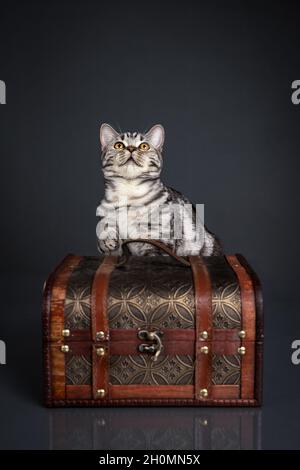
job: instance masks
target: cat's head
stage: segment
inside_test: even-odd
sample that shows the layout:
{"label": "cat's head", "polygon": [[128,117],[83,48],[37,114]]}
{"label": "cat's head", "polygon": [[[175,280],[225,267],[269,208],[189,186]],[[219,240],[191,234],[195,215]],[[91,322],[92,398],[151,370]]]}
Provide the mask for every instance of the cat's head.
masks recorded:
{"label": "cat's head", "polygon": [[108,124],[105,123],[100,126],[100,140],[102,151],[102,165],[104,176],[107,178],[121,177],[125,179],[153,179],[159,177],[162,167],[162,159],[161,154],[164,141],[164,128],[158,124],[154,126],[146,133],[134,132],[118,132]]}

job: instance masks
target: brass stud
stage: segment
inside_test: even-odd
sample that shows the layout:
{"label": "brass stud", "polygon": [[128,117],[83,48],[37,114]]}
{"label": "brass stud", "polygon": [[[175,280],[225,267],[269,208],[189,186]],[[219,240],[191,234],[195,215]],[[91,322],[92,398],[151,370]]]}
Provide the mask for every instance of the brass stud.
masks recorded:
{"label": "brass stud", "polygon": [[201,389],[199,393],[200,395],[200,397],[205,398],[208,396],[208,390],[206,389]]}
{"label": "brass stud", "polygon": [[69,337],[70,335],[70,330],[68,329],[63,329],[62,332],[62,336],[65,337]]}
{"label": "brass stud", "polygon": [[246,348],[243,346],[242,346],[238,348],[238,353],[241,355],[245,355],[246,353]]}
{"label": "brass stud", "polygon": [[61,351],[64,353],[68,353],[69,351],[69,346],[67,345],[62,345],[61,347]]}
{"label": "brass stud", "polygon": [[104,356],[105,352],[105,349],[101,347],[102,348],[97,348],[96,350],[96,354],[99,356]]}
{"label": "brass stud", "polygon": [[98,389],[97,392],[96,391],[98,397],[103,398],[105,395],[105,390],[103,389]]}
{"label": "brass stud", "polygon": [[200,424],[203,426],[207,426],[208,424],[208,420],[206,419],[202,419],[204,420],[200,420]]}
{"label": "brass stud", "polygon": [[96,340],[99,341],[104,339],[105,338],[105,334],[104,331],[98,331],[100,332],[96,332]]}
{"label": "brass stud", "polygon": [[201,353],[206,354],[208,354],[209,350],[208,346],[204,346],[200,348]]}
{"label": "brass stud", "polygon": [[202,331],[200,334],[201,339],[202,339],[206,340],[208,337],[208,332],[206,331]]}
{"label": "brass stud", "polygon": [[240,330],[238,334],[241,339],[245,338],[246,336],[246,332],[244,330]]}

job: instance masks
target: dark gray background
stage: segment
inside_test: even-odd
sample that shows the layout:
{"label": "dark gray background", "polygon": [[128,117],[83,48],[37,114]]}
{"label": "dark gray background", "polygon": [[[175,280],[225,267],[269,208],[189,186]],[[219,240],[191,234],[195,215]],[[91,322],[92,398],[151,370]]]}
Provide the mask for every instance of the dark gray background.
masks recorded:
{"label": "dark gray background", "polygon": [[[1,204],[1,282],[2,304],[0,322],[0,338],[7,343],[7,366],[0,366],[0,448],[54,448],[57,434],[62,433],[58,446],[162,448],[166,443],[177,448],[186,441],[188,447],[225,447],[232,437],[228,429],[237,429],[236,419],[247,424],[250,412],[229,410],[225,414],[230,428],[222,428],[223,416],[219,410],[179,409],[171,412],[178,425],[168,424],[170,410],[146,411],[120,410],[50,411],[42,408],[41,293],[43,281],[56,263],[68,252],[95,254],[96,207],[103,193],[99,155],[99,125],[106,121],[125,130],[143,130],[160,121],[166,128],[164,181],[187,195],[196,203],[205,203],[207,226],[221,236],[227,253],[242,252],[260,276],[264,287],[266,332],[264,407],[251,414],[255,435],[255,448],[300,448],[300,367],[290,364],[291,341],[300,337],[299,282],[299,181],[300,107],[291,103],[291,82],[300,78],[299,9],[296,2],[205,2],[181,1],[45,2],[11,1],[0,7],[0,78],[7,84],[7,105],[0,106]],[[120,418],[120,428],[133,418],[137,431],[152,429],[159,434],[165,429],[160,418],[165,417],[166,432],[179,429],[177,442],[147,434],[142,444],[137,439],[128,444],[128,430],[114,440],[115,428],[111,421]],[[220,437],[215,444],[195,440],[192,427],[197,419]],[[89,433],[100,425],[110,440],[104,444]]]}

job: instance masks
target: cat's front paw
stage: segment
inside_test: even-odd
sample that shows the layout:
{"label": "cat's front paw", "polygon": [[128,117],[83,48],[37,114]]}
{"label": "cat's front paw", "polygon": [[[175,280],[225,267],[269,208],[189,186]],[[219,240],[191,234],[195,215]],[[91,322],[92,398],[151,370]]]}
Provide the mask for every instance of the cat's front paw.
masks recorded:
{"label": "cat's front paw", "polygon": [[114,252],[119,250],[120,248],[120,244],[118,239],[117,238],[113,238],[112,233],[110,236],[106,238],[102,238],[98,239],[98,247],[99,251],[106,252]]}
{"label": "cat's front paw", "polygon": [[110,251],[114,251],[119,248],[119,244],[118,240],[110,239],[108,239],[104,241],[105,247]]}
{"label": "cat's front paw", "polygon": [[98,246],[100,250],[101,251],[106,252],[115,251],[119,248],[119,244],[117,240],[107,239],[109,240],[98,240]]}

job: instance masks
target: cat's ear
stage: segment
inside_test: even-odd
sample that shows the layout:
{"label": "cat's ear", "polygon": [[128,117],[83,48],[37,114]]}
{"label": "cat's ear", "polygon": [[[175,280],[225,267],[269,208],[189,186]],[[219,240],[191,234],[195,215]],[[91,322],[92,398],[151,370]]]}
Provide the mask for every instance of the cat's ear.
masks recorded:
{"label": "cat's ear", "polygon": [[114,129],[108,124],[107,123],[103,123],[100,128],[100,141],[102,150],[104,150],[111,141],[118,136],[118,132]]}
{"label": "cat's ear", "polygon": [[156,125],[155,125],[147,132],[145,136],[147,140],[155,149],[160,150],[163,148],[165,134],[163,126],[159,124]]}

